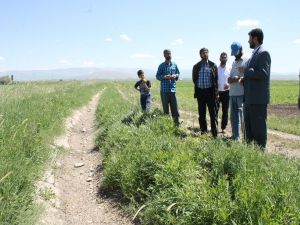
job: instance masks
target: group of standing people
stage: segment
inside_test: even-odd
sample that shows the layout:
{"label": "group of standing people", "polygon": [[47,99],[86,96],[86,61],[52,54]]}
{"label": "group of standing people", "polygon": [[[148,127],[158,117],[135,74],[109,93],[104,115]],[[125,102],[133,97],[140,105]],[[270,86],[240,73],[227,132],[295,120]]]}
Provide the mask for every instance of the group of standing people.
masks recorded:
{"label": "group of standing people", "polygon": [[[199,117],[198,117],[201,133],[207,133],[206,108],[208,108],[210,119],[211,132],[213,137],[218,137],[218,112],[220,108],[222,109],[221,126],[222,133],[225,133],[228,121],[228,109],[230,109],[230,119],[232,130],[232,139],[237,140],[240,138],[240,127],[244,135],[244,139],[249,143],[254,142],[262,148],[266,148],[267,136],[267,128],[266,124],[267,114],[267,105],[269,104],[270,92],[270,74],[271,58],[269,52],[264,50],[262,45],[264,36],[261,29],[257,28],[252,30],[248,33],[249,37],[248,41],[250,48],[254,49],[251,57],[247,61],[243,57],[243,49],[241,44],[237,42],[233,42],[231,46],[231,55],[235,57],[231,70],[226,65],[228,57],[226,53],[222,52],[220,56],[220,66],[209,60],[209,51],[206,47],[199,50],[201,60],[193,66],[192,74],[192,78],[194,85],[194,96],[197,100]],[[179,78],[180,73],[176,63],[171,60],[171,51],[167,49],[163,51],[165,61],[159,65],[156,76],[157,80],[161,81],[161,99],[164,113],[169,115],[169,107],[175,125],[179,125],[179,114],[176,93],[176,82]],[[141,79],[136,83],[135,88],[141,91],[141,104],[143,109],[150,109],[150,91],[151,83],[144,80],[143,71],[138,71],[138,75]],[[142,73],[142,80],[139,73]]]}

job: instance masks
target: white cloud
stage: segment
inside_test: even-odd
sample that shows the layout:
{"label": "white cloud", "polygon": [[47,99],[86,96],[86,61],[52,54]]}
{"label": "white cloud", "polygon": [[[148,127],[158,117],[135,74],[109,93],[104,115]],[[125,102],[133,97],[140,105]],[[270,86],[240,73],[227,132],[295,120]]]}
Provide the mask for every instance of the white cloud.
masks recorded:
{"label": "white cloud", "polygon": [[[300,38],[299,38],[295,40],[292,42],[295,44],[300,44]],[[0,58],[1,58],[1,57],[0,56]]]}
{"label": "white cloud", "polygon": [[96,63],[94,61],[86,60],[85,61],[84,60],[80,66],[83,67],[89,67],[96,66]]}
{"label": "white cloud", "polygon": [[120,37],[121,40],[127,41],[131,41],[132,39],[126,34],[121,34]]}
{"label": "white cloud", "polygon": [[68,66],[72,65],[72,62],[68,60],[64,59],[63,59],[59,61],[59,63],[64,65]]}
{"label": "white cloud", "polygon": [[6,59],[2,56],[0,56],[0,61],[4,60]]}
{"label": "white cloud", "polygon": [[109,38],[105,38],[104,41],[109,42],[113,41],[112,40],[112,39],[108,37]]}
{"label": "white cloud", "polygon": [[237,20],[235,25],[234,29],[239,29],[243,27],[252,27],[260,25],[260,21],[258,20],[247,19],[243,20]]}
{"label": "white cloud", "polygon": [[180,45],[184,43],[184,41],[180,38],[177,39],[170,44],[174,45]]}

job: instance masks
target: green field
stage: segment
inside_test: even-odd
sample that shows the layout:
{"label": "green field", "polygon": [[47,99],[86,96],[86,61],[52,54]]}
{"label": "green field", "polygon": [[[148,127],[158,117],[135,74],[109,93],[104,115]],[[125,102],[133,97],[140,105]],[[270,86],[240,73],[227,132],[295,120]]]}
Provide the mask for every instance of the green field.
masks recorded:
{"label": "green field", "polygon": [[272,105],[279,104],[293,104],[293,105],[297,104],[299,91],[299,82],[297,81],[271,81],[271,91],[270,89],[271,97],[271,103]]}
{"label": "green field", "polygon": [[[271,105],[282,105],[286,104],[291,105],[296,105],[298,100],[299,85],[297,81],[271,81],[271,91],[270,89],[271,97]],[[192,81],[177,81],[177,93],[179,108],[179,110],[187,111],[188,112],[197,113],[197,101],[193,98],[194,91],[194,87]],[[268,120],[268,126],[269,128],[289,133],[294,134],[300,135],[300,116],[277,116],[269,113]],[[128,82],[130,81],[120,84],[116,84],[122,92],[126,93],[126,95],[133,103],[139,104],[139,96],[138,92],[133,89],[134,82]],[[160,89],[160,83],[156,81],[152,81],[152,99],[156,104],[153,106],[161,107],[159,91]]]}
{"label": "green field", "polygon": [[[103,94],[97,113],[97,120],[100,131],[96,142],[103,152],[103,158],[104,174],[103,187],[106,192],[119,193],[123,199],[127,201],[129,210],[133,214],[140,210],[136,219],[142,224],[170,225],[177,224],[271,224],[275,225],[300,223],[299,161],[285,159],[284,157],[264,154],[254,146],[249,146],[220,139],[214,140],[207,136],[194,136],[181,129],[175,128],[171,119],[162,115],[160,111],[155,110],[149,114],[142,114],[137,106],[138,98],[128,89],[133,85],[128,83],[119,83],[114,85],[124,93],[127,88],[126,101],[115,88]],[[157,98],[157,92],[154,88],[154,97]]]}
{"label": "green field", "polygon": [[76,108],[86,103],[91,97],[94,94],[103,88],[104,84],[96,82],[37,82],[33,83],[21,83],[13,85],[4,86],[0,86],[0,225],[7,225],[22,224],[28,221],[32,221],[30,217],[34,217],[33,203],[34,195],[34,182],[42,173],[45,162],[48,160],[51,153],[50,144],[53,140],[54,136],[62,132],[63,124],[64,119]]}
{"label": "green field", "polygon": [[[100,101],[97,117],[99,132],[97,143],[104,151],[104,187],[111,191],[118,190],[129,203],[129,210],[133,213],[144,204],[146,206],[139,214],[137,218],[145,224],[299,224],[300,219],[299,210],[300,203],[299,176],[300,165],[298,160],[289,161],[282,157],[262,154],[253,146],[246,146],[221,140],[211,140],[210,136],[194,137],[182,129],[174,128],[170,118],[163,116],[160,111],[155,110],[149,114],[141,114],[139,106],[139,93],[133,89],[134,81],[120,82],[83,82],[72,81],[68,82],[42,82],[20,83],[0,87],[0,225],[32,224],[36,216],[34,201],[35,189],[34,183],[43,174],[43,170],[53,150],[49,147],[55,136],[62,132],[64,119],[75,109],[86,104],[95,93],[107,87]],[[297,82],[272,82],[271,93],[274,104],[291,104],[297,93]],[[178,97],[180,109],[195,114],[198,106],[193,98],[193,87],[191,81],[178,81]],[[299,127],[298,122],[289,118],[271,117],[268,122],[271,127],[274,119],[278,121],[273,128],[283,130],[290,126],[286,132],[298,133]],[[161,108],[158,82],[153,81],[152,97],[153,101],[152,108]]]}

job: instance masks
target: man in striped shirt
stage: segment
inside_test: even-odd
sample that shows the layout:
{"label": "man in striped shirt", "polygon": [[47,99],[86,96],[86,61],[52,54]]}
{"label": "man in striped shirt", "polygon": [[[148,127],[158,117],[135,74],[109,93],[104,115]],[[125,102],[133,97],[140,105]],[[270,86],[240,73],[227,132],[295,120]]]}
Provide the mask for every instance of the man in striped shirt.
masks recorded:
{"label": "man in striped shirt", "polygon": [[156,76],[157,80],[161,81],[161,98],[162,102],[163,110],[165,114],[169,114],[169,107],[170,105],[172,117],[175,124],[175,125],[179,125],[179,116],[177,100],[176,93],[176,81],[178,80],[180,72],[179,71],[177,66],[175,62],[171,61],[171,52],[169,49],[165,49],[163,53],[164,55],[165,61],[159,65]]}
{"label": "man in striped shirt", "polygon": [[202,133],[207,133],[206,109],[207,105],[210,117],[211,126],[211,130],[213,137],[217,137],[218,129],[217,105],[218,91],[218,70],[216,64],[209,60],[208,59],[208,48],[201,48],[200,53],[201,61],[194,65],[192,73],[192,78],[195,86],[195,90],[194,97],[197,98],[198,105],[199,121],[200,129]]}

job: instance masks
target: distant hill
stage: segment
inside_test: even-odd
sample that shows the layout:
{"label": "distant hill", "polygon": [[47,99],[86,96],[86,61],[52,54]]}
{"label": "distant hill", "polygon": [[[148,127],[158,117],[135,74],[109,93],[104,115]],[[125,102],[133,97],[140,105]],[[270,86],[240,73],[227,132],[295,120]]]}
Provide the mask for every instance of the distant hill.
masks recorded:
{"label": "distant hill", "polygon": [[[108,80],[118,80],[137,79],[136,73],[139,68],[71,68],[67,69],[41,70],[8,71],[6,72],[0,72],[0,76],[14,75],[14,80],[19,81],[26,81],[33,80],[31,81],[42,80],[79,80],[99,79]],[[295,73],[271,73],[271,80],[296,80],[300,77]],[[186,80],[190,80],[192,71],[187,69],[186,70],[182,69],[181,72],[181,79]],[[149,69],[144,69],[147,79],[155,79],[156,71]]]}

